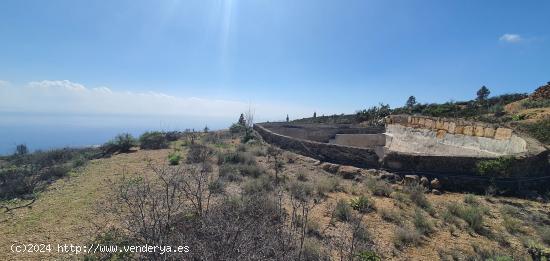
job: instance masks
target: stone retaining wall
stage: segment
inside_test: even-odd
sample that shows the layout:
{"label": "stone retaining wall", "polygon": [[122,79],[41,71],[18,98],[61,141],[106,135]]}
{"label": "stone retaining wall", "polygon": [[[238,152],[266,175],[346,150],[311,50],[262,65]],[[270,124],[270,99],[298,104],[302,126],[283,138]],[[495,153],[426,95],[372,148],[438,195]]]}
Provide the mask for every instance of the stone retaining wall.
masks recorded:
{"label": "stone retaining wall", "polygon": [[500,140],[509,140],[512,136],[513,132],[512,129],[501,127],[491,124],[467,121],[462,119],[455,119],[410,115],[392,115],[387,118],[386,123],[391,124],[398,124],[409,127],[429,129],[436,131],[438,136],[442,136],[447,133],[490,138]]}

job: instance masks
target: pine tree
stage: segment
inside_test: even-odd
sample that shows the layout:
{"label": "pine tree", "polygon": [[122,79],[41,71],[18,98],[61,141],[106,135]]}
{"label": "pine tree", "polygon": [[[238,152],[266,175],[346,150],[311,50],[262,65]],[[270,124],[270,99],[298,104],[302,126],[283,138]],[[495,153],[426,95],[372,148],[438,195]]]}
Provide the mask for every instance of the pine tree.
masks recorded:
{"label": "pine tree", "polygon": [[313,117],[314,118],[316,118],[317,117],[316,112],[314,112]]}
{"label": "pine tree", "polygon": [[415,96],[411,96],[407,99],[406,104],[406,106],[407,108],[412,109],[416,104],[416,100]]}
{"label": "pine tree", "polygon": [[480,103],[484,103],[488,97],[490,93],[490,91],[486,86],[482,86],[477,92],[477,99]]}
{"label": "pine tree", "polygon": [[209,129],[207,125],[204,127],[204,133],[208,133]]}
{"label": "pine tree", "polygon": [[244,126],[246,125],[246,121],[245,120],[244,115],[245,114],[241,113],[238,121],[238,124]]}
{"label": "pine tree", "polygon": [[286,122],[289,122],[289,118],[288,113],[286,117]]}

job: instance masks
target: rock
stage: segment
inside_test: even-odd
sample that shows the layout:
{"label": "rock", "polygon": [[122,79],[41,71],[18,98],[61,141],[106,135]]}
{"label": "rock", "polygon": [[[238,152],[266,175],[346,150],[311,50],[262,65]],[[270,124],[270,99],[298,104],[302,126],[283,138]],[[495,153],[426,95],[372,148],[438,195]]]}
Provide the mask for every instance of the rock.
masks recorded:
{"label": "rock", "polygon": [[495,134],[495,129],[491,128],[485,128],[484,131],[484,137],[490,138],[494,138]]}
{"label": "rock", "polygon": [[440,191],[436,189],[432,189],[431,193],[432,191],[432,194],[437,195],[441,195],[442,194],[441,191]]}
{"label": "rock", "polygon": [[316,160],[311,163],[315,166],[321,165],[320,164],[322,163],[318,160]]}
{"label": "rock", "polygon": [[380,179],[381,179],[385,180],[389,182],[395,182],[400,180],[400,176],[395,174],[384,171],[380,174]]}
{"label": "rock", "polygon": [[436,134],[436,138],[440,139],[444,138],[446,133],[448,133],[444,130],[438,130]]}
{"label": "rock", "polygon": [[546,99],[550,99],[550,82],[547,83],[547,84],[536,89],[532,95],[530,97],[531,99],[540,100]]}
{"label": "rock", "polygon": [[463,132],[461,132],[465,135],[472,136],[474,135],[474,130],[473,126],[464,126]]}
{"label": "rock", "polygon": [[439,189],[441,186],[440,181],[436,178],[434,179],[430,182],[430,187],[434,189]]}
{"label": "rock", "polygon": [[392,184],[391,186],[392,190],[400,190],[401,188],[402,187],[397,184]]}
{"label": "rock", "polygon": [[420,179],[420,184],[421,184],[425,187],[429,187],[430,183],[428,179],[429,178],[427,178],[423,176]]}
{"label": "rock", "polygon": [[404,178],[405,184],[411,184],[418,183],[420,178],[419,177],[418,175],[405,175]]}
{"label": "rock", "polygon": [[343,178],[347,179],[351,179],[360,174],[361,173],[361,169],[356,167],[350,166],[340,166],[340,168],[338,170],[338,174],[342,176]]}
{"label": "rock", "polygon": [[484,127],[479,125],[477,125],[476,127],[475,125],[474,131],[474,135],[478,137],[483,137],[484,135]]}
{"label": "rock", "polygon": [[494,138],[498,140],[506,140],[510,139],[512,134],[512,130],[507,128],[497,128]]}
{"label": "rock", "polygon": [[373,169],[361,169],[361,175],[366,176],[379,176],[380,174],[377,170]]}
{"label": "rock", "polygon": [[324,170],[331,173],[336,173],[338,170],[340,166],[336,164],[328,163],[323,163],[319,165]]}

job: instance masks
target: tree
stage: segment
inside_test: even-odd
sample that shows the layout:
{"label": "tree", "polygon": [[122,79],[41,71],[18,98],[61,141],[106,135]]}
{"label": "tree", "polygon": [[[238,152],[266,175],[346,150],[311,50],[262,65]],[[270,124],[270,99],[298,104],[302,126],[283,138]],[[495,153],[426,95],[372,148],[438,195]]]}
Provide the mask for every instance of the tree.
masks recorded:
{"label": "tree", "polygon": [[286,122],[289,122],[289,118],[288,113],[286,117]]}
{"label": "tree", "polygon": [[316,112],[314,112],[313,117],[314,118],[316,118],[317,117]]}
{"label": "tree", "polygon": [[204,127],[204,133],[208,133],[209,129],[207,125]]}
{"label": "tree", "polygon": [[28,149],[26,145],[24,144],[20,144],[16,146],[16,150],[15,154],[18,155],[26,155],[28,153]]}
{"label": "tree", "polygon": [[238,124],[244,126],[246,125],[246,121],[245,120],[244,115],[245,114],[241,113],[238,121]]}
{"label": "tree", "polygon": [[406,106],[407,108],[412,109],[416,104],[416,100],[415,96],[411,96],[407,99],[406,104]]}
{"label": "tree", "polygon": [[486,86],[482,86],[477,92],[477,99],[480,103],[484,103],[487,99],[490,93],[490,91]]}

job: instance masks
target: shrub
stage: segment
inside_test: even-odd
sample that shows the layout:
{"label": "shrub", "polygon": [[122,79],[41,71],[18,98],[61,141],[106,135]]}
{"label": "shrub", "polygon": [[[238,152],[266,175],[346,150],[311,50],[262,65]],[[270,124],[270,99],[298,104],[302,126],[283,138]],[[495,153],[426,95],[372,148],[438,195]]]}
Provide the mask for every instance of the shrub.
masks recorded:
{"label": "shrub", "polygon": [[434,226],[432,222],[422,214],[422,211],[416,208],[415,213],[414,220],[414,224],[416,228],[421,234],[428,235],[434,232]]}
{"label": "shrub", "polygon": [[314,190],[312,185],[308,183],[299,181],[295,181],[290,183],[288,189],[293,198],[294,198],[301,201],[307,201],[312,195]]}
{"label": "shrub", "polygon": [[421,234],[416,230],[401,227],[397,227],[395,233],[394,241],[394,245],[399,248],[409,245],[416,246],[420,244],[421,240]]}
{"label": "shrub", "polygon": [[360,261],[379,261],[383,260],[373,251],[371,250],[366,250],[362,251],[357,254],[356,254],[355,258]]}
{"label": "shrub", "polygon": [[330,256],[322,251],[320,245],[316,240],[312,239],[305,239],[303,246],[302,252],[303,260],[308,261],[326,260],[330,260]]}
{"label": "shrub", "polygon": [[219,165],[224,164],[238,164],[251,165],[255,165],[256,163],[255,159],[254,158],[251,154],[243,152],[228,152],[224,153],[218,154],[218,163]]}
{"label": "shrub", "polygon": [[297,173],[296,176],[297,180],[302,181],[307,181],[308,179],[307,174],[301,171]]}
{"label": "shrub", "polygon": [[219,167],[219,177],[225,180],[232,181],[230,182],[236,181],[240,181],[241,177],[239,176],[240,172],[238,166],[230,164],[225,164]]}
{"label": "shrub", "polygon": [[131,148],[135,146],[136,145],[136,141],[134,137],[130,134],[128,133],[124,133],[117,135],[114,139],[104,144],[101,149],[104,153],[105,154],[110,155],[117,152],[124,153],[129,152]]}
{"label": "shrub", "polygon": [[374,202],[370,200],[369,199],[369,198],[365,196],[361,196],[357,198],[351,200],[350,204],[353,209],[358,211],[362,213],[366,213],[371,211],[375,209]]}
{"label": "shrub", "polygon": [[207,162],[214,153],[214,151],[210,148],[206,146],[199,144],[192,144],[189,148],[188,154],[186,159],[187,163],[202,163]]}
{"label": "shrub", "polygon": [[165,137],[167,141],[175,141],[181,138],[184,135],[181,132],[177,131],[170,131],[165,133]]}
{"label": "shrub", "polygon": [[315,185],[316,186],[317,194],[320,196],[326,196],[327,193],[332,192],[338,191],[340,186],[339,180],[337,178],[331,177],[321,176],[317,181]]}
{"label": "shrub", "polygon": [[178,153],[170,153],[168,157],[170,165],[179,165],[179,163],[181,159],[181,155]]}
{"label": "shrub", "polygon": [[401,224],[403,221],[403,219],[401,215],[396,211],[390,208],[381,208],[383,209],[379,209],[378,212],[380,216],[383,220],[397,224]]}
{"label": "shrub", "polygon": [[540,228],[539,229],[539,233],[543,242],[548,245],[550,245],[550,227],[542,227]]}
{"label": "shrub", "polygon": [[239,172],[242,176],[247,176],[251,177],[256,178],[260,177],[264,172],[265,171],[261,168],[255,165],[246,165],[240,164],[238,165],[237,165]]}
{"label": "shrub", "polygon": [[518,233],[523,232],[521,221],[508,215],[503,215],[503,219],[502,224],[506,229],[509,233],[513,234],[517,234]]}
{"label": "shrub", "polygon": [[528,133],[535,138],[543,143],[548,144],[550,143],[550,117],[545,118],[545,119],[535,123],[531,124],[520,125],[520,128]]}
{"label": "shrub", "polygon": [[464,206],[455,203],[451,204],[447,207],[450,213],[464,220],[469,226],[473,230],[478,233],[482,231],[483,227],[483,215],[485,211],[479,206],[472,205]]}
{"label": "shrub", "polygon": [[272,186],[270,177],[266,175],[264,175],[257,179],[251,179],[244,183],[242,187],[244,194],[251,195],[267,191],[271,191],[273,188]]}
{"label": "shrub", "polygon": [[315,236],[319,238],[323,237],[322,236],[321,233],[320,229],[321,231],[320,225],[318,221],[312,219],[308,219],[308,220],[306,224],[306,232],[308,235]]}
{"label": "shrub", "polygon": [[153,131],[155,132],[146,132],[141,135],[139,139],[140,143],[140,148],[143,149],[151,150],[168,148],[168,142],[165,135],[161,132]]}
{"label": "shrub", "polygon": [[389,197],[393,191],[389,183],[383,180],[374,178],[371,178],[367,179],[367,187],[372,191],[373,195],[378,196],[380,196]]}
{"label": "shrub", "polygon": [[348,203],[342,199],[337,202],[333,215],[333,217],[340,221],[346,222],[351,220],[352,214],[351,209]]}
{"label": "shrub", "polygon": [[466,196],[465,194],[464,201],[465,203],[473,205],[479,205],[479,201],[475,198],[475,196],[471,194],[467,194]]}
{"label": "shrub", "polygon": [[528,99],[524,101],[523,100],[522,105],[523,107],[528,109],[531,108],[539,108],[550,107],[550,99],[544,99],[538,100]]}
{"label": "shrub", "polygon": [[405,187],[404,191],[409,194],[409,199],[413,202],[418,206],[428,211],[431,211],[432,207],[428,200],[424,194],[426,190],[422,185],[418,184],[412,184],[405,186]]}
{"label": "shrub", "polygon": [[230,132],[235,134],[244,132],[246,128],[244,125],[236,123],[235,123],[231,125],[229,129]]}
{"label": "shrub", "polygon": [[512,167],[515,160],[511,157],[498,157],[500,158],[489,160],[485,160],[479,161],[476,165],[476,169],[478,174],[485,176],[493,176],[502,177],[500,176],[506,177],[510,176]]}

